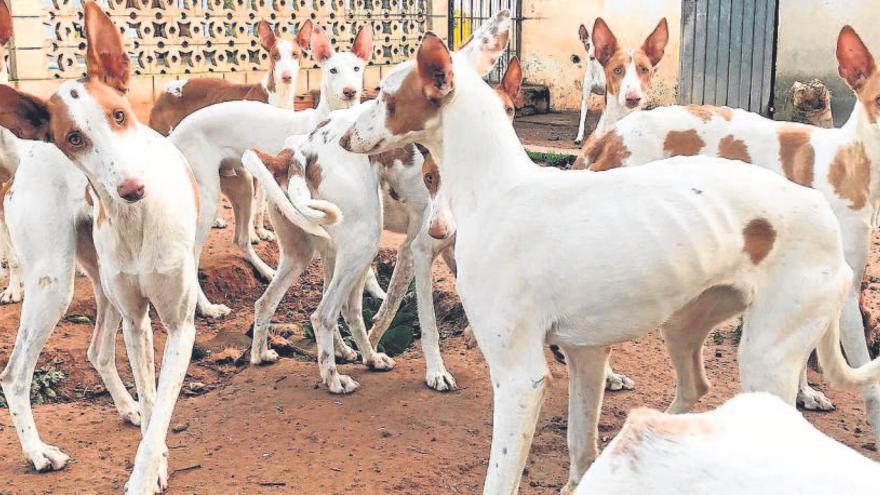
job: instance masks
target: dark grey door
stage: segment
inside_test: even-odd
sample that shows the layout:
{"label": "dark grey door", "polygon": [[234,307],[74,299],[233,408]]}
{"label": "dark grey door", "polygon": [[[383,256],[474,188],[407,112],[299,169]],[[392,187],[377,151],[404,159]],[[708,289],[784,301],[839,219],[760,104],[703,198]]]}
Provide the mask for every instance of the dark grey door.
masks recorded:
{"label": "dark grey door", "polygon": [[682,18],[679,103],[712,104],[743,108],[769,116],[774,112],[771,106],[775,60],[775,53],[777,26],[777,0],[682,0]]}

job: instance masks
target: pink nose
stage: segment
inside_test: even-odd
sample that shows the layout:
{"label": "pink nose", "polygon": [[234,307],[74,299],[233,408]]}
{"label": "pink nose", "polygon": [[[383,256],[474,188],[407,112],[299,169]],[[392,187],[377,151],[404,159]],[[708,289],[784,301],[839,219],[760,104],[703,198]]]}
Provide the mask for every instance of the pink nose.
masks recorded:
{"label": "pink nose", "polygon": [[143,199],[145,192],[144,184],[138,179],[127,178],[121,182],[117,188],[117,191],[120,197],[129,202],[133,203]]}
{"label": "pink nose", "polygon": [[357,95],[357,91],[355,88],[351,87],[345,87],[343,90],[343,94],[348,100],[355,98]]}
{"label": "pink nose", "polygon": [[640,95],[636,94],[626,94],[626,103],[627,107],[632,108],[638,107],[640,104],[642,99]]}
{"label": "pink nose", "polygon": [[428,233],[432,238],[441,240],[447,238],[449,234],[447,224],[440,219],[436,219],[431,222]]}
{"label": "pink nose", "polygon": [[290,73],[287,72],[283,73],[281,78],[283,83],[288,84],[292,83],[292,77]]}

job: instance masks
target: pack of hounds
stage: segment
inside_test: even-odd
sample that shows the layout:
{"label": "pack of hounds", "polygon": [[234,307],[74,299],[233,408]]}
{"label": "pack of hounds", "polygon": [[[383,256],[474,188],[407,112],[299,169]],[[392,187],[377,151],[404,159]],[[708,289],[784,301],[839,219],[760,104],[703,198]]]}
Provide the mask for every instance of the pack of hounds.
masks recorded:
{"label": "pack of hounds", "polygon": [[[835,51],[840,73],[857,98],[846,125],[831,129],[771,120],[743,110],[709,106],[671,106],[642,111],[655,69],[662,60],[669,36],[664,18],[639,47],[622,47],[602,18],[578,32],[588,54],[582,111],[591,92],[605,94],[606,109],[571,171],[540,167],[530,160],[511,125],[523,72],[515,57],[497,88],[483,81],[503,55],[511,28],[510,12],[502,11],[482,24],[467,44],[454,53],[433,33],[425,34],[415,58],[387,72],[375,99],[362,103],[364,69],[373,53],[370,27],[360,30],[349,51],[336,51],[322,28],[306,20],[294,38],[277,37],[266,21],[256,26],[271,65],[263,82],[246,86],[207,78],[177,81],[157,100],[147,127],[138,122],[126,97],[131,70],[122,35],[96,3],[87,0],[84,8],[86,79],[63,82],[48,100],[0,84],[0,168],[3,174],[0,244],[10,272],[2,303],[23,301],[16,343],[0,380],[24,455],[37,471],[61,470],[70,460],[59,448],[40,440],[28,394],[38,355],[71,301],[77,266],[92,280],[98,314],[88,355],[123,418],[141,429],[142,437],[125,491],[132,494],[161,493],[169,484],[167,432],[193,349],[196,315],[221,319],[230,309],[204,296],[197,275],[202,246],[216,220],[221,193],[233,204],[236,244],[269,285],[255,305],[251,364],[268,364],[280,359],[267,340],[270,320],[286,292],[316,256],[323,262],[324,297],[310,318],[317,340],[319,375],[330,394],[354,393],[360,384],[337,369],[336,360],[360,360],[370,370],[391,370],[395,361],[375,348],[415,278],[427,385],[438,392],[457,388],[442,359],[432,300],[431,264],[439,254],[456,275],[456,288],[490,372],[495,414],[484,494],[517,494],[547,384],[546,344],[560,349],[569,370],[568,475],[562,494],[877,493],[878,464],[812,428],[793,406],[829,410],[832,402],[806,382],[805,365],[814,348],[825,376],[835,386],[861,390],[869,423],[880,426],[880,361],[870,361],[859,305],[860,284],[880,198],[880,72],[868,48],[850,25],[841,29]],[[676,394],[667,411],[633,410],[622,430],[599,456],[597,428],[604,390],[635,386],[609,366],[610,346],[642,336],[659,326],[676,372]],[[743,393],[709,413],[687,414],[709,389],[701,349],[711,328],[740,315],[743,322],[738,359]],[[320,101],[315,110],[293,110],[300,63],[309,55],[322,66]],[[386,294],[379,286],[371,266],[383,229],[405,234]],[[115,367],[115,341],[121,325],[139,400],[129,395]],[[157,384],[149,309],[153,307],[168,334]],[[257,240],[277,240],[281,259],[274,270],[252,248]],[[361,307],[364,290],[385,299],[368,332]],[[0,1],[0,43],[9,42],[10,13]],[[357,351],[341,339],[337,323],[340,314],[350,328]],[[275,232],[265,229],[265,211]]]}

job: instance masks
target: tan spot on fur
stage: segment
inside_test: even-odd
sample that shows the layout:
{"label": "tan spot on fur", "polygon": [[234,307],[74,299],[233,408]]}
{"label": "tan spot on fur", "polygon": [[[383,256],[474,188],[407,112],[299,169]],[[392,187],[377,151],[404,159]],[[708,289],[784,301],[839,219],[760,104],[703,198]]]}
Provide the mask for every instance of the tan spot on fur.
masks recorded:
{"label": "tan spot on fur", "polygon": [[772,249],[776,238],[776,232],[772,225],[765,219],[761,218],[756,218],[749,222],[743,230],[744,244],[743,251],[748,254],[753,263],[756,265],[766,258]]}
{"label": "tan spot on fur", "polygon": [[413,165],[414,163],[413,155],[415,150],[415,145],[409,144],[403,147],[391,150],[385,152],[369,156],[371,164],[386,167],[392,167],[396,161],[400,161],[404,167],[408,167]]}
{"label": "tan spot on fur", "polygon": [[317,161],[318,156],[313,154],[308,156],[305,166],[305,177],[306,183],[312,194],[316,194],[322,182],[322,169],[320,165]]}
{"label": "tan spot on fur", "polygon": [[421,77],[417,71],[411,71],[405,78],[398,91],[391,95],[387,95],[385,99],[386,111],[386,127],[394,136],[424,129],[425,123],[435,117],[440,109],[440,105],[425,96]]}
{"label": "tan spot on fur", "polygon": [[695,105],[691,104],[684,107],[686,111],[699,118],[705,123],[708,123],[715,115],[727,121],[733,120],[733,110],[728,107],[720,107],[709,105]]}
{"label": "tan spot on fur", "polygon": [[722,139],[719,143],[718,155],[723,158],[742,161],[748,163],[752,163],[748,148],[744,141],[736,138],[732,135],[728,135]]}
{"label": "tan spot on fur", "polygon": [[849,208],[855,210],[863,208],[867,202],[870,181],[871,163],[865,149],[864,142],[856,141],[846,146],[840,146],[837,151],[828,173],[828,181],[833,187],[837,196],[842,199],[850,201]]}
{"label": "tan spot on fur", "polygon": [[682,416],[666,414],[648,408],[640,408],[632,411],[629,416],[612,452],[615,455],[635,456],[639,446],[647,436],[669,440],[676,440],[684,437],[705,436],[715,435],[717,428],[705,418],[695,415]]}
{"label": "tan spot on fur", "polygon": [[667,135],[664,142],[664,151],[670,156],[695,156],[705,147],[705,143],[696,130],[692,129],[685,131],[670,131]]}
{"label": "tan spot on fur", "polygon": [[587,156],[590,164],[590,170],[595,171],[603,171],[608,170],[622,166],[624,161],[631,155],[631,151],[625,146],[622,136],[612,129],[608,131],[599,138],[595,140],[591,137],[584,146],[584,150],[573,168],[584,168],[585,163],[581,159],[582,156]]}
{"label": "tan spot on fur", "polygon": [[812,187],[814,176],[815,151],[810,141],[812,131],[806,126],[798,126],[789,124],[781,126],[778,133],[780,146],[779,157],[784,174],[791,181],[808,187]]}

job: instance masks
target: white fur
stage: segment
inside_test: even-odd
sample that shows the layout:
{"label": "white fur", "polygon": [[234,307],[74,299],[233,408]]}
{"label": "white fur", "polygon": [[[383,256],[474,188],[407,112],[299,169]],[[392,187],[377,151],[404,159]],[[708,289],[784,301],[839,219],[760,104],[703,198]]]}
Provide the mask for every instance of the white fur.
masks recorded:
{"label": "white fur", "polygon": [[586,66],[583,78],[582,91],[582,95],[578,133],[574,143],[579,144],[584,140],[586,122],[588,114],[590,95],[594,93],[606,93],[605,74],[601,64],[595,59],[595,46],[591,43],[590,48],[587,52]]}
{"label": "white fur", "polygon": [[[128,131],[110,130],[105,109],[99,108],[81,82],[67,81],[57,91],[77,125],[94,146],[71,163],[54,145],[34,142],[25,146],[12,193],[6,197],[5,206],[12,238],[20,250],[26,293],[19,332],[9,363],[0,378],[25,455],[38,471],[61,469],[69,459],[59,449],[43,442],[36,431],[28,396],[35,363],[46,340],[66,310],[72,296],[75,265],[78,261],[92,280],[97,300],[98,319],[88,354],[105,383],[122,417],[141,426],[143,436],[126,489],[130,493],[149,493],[167,487],[167,452],[165,437],[175,403],[186,372],[195,335],[194,316],[197,289],[193,251],[196,225],[196,203],[186,161],[172,144],[147,127],[134,122]],[[121,321],[140,401],[135,403],[120,380],[115,365],[115,334]],[[168,332],[158,389],[155,380],[152,333],[148,313],[149,306],[155,308]],[[118,196],[117,185],[126,178],[136,178],[144,183],[146,194],[140,201],[130,204]],[[93,207],[86,205],[86,193],[90,196]]]}
{"label": "white fur", "polygon": [[867,494],[876,492],[880,465],[827,436],[808,423],[798,411],[774,396],[762,393],[738,395],[711,412],[673,416],[646,409],[631,412],[621,431],[585,474],[576,492],[580,495],[606,494],[623,495],[700,495],[704,494],[727,495],[770,493],[777,495]]}
{"label": "white fur", "polygon": [[166,84],[165,92],[179,98],[183,96],[183,90],[185,86],[189,81],[188,79],[173,80]]}
{"label": "white fur", "polygon": [[[240,161],[242,154],[248,149],[257,148],[268,153],[278,153],[289,136],[308,133],[333,110],[354,105],[358,101],[343,101],[331,95],[342,94],[343,86],[335,83],[349,84],[347,79],[334,79],[329,77],[329,64],[322,65],[322,74],[328,81],[328,90],[321,93],[322,100],[317,109],[294,112],[280,108],[274,108],[261,103],[245,101],[220,103],[201,109],[186,117],[169,136],[182,152],[192,167],[202,198],[202,207],[196,244],[199,252],[215,220],[219,204],[221,190],[231,201],[235,215],[235,242],[243,251],[247,259],[265,279],[271,279],[276,273],[254,251],[249,233],[253,231],[252,200],[254,193],[250,174],[245,170]],[[211,317],[222,317],[229,313],[229,307],[209,302],[203,291],[199,290],[198,313]],[[348,62],[364,64],[362,60],[355,56],[336,59],[340,54],[334,54],[326,62],[335,61],[333,67],[341,67]],[[300,227],[316,235],[325,235],[320,226],[303,223]],[[361,79],[356,87],[363,88],[362,72]]]}
{"label": "white fur", "polygon": [[[561,346],[567,355],[570,376],[569,445],[571,472],[565,493],[572,491],[594,458],[608,346],[643,335],[661,323],[678,373],[686,378],[690,388],[680,391],[670,410],[683,413],[706,382],[701,368],[694,365],[706,334],[716,322],[702,322],[699,332],[690,324],[703,313],[690,304],[711,288],[733,287],[739,298],[724,319],[745,310],[744,337],[739,351],[742,389],[770,391],[793,405],[797,390],[798,372],[819,339],[821,360],[839,382],[851,388],[880,380],[880,362],[855,370],[846,367],[836,341],[839,309],[853,273],[844,261],[836,218],[820,195],[765,171],[733,162],[680,158],[650,167],[619,170],[601,174],[576,174],[535,166],[528,158],[489,89],[467,61],[454,56],[455,90],[443,104],[439,118],[421,130],[394,137],[382,124],[382,95],[350,128],[350,150],[380,152],[415,140],[427,145],[440,165],[443,190],[457,225],[457,287],[478,343],[490,367],[494,396],[493,442],[484,494],[516,493],[549,376],[543,350],[544,341]],[[771,253],[756,264],[744,250],[744,228],[758,217],[766,220],[778,232]]]}

